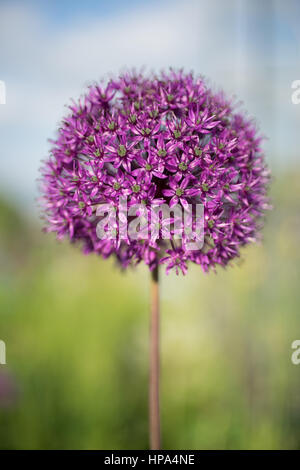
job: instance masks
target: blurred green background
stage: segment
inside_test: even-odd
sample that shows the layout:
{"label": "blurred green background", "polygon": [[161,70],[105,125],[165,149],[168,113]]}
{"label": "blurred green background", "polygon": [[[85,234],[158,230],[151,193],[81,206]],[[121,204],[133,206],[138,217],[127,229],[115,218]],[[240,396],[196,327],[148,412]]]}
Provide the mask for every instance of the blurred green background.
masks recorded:
{"label": "blurred green background", "polygon": [[[0,208],[1,236],[0,240],[0,311],[1,339],[5,339],[7,350],[7,365],[0,365],[0,448],[47,449],[99,448],[106,449],[148,449],[147,409],[149,272],[143,266],[121,273],[111,260],[103,261],[94,255],[84,256],[77,247],[55,241],[51,235],[43,235],[37,221],[31,221],[2,198]],[[271,194],[275,209],[268,214],[263,245],[247,247],[234,267],[204,276],[200,268],[190,266],[188,276],[162,275],[161,297],[162,387],[162,436],[164,448],[175,449],[295,449],[300,448],[300,367],[291,363],[291,342],[300,337],[299,303],[300,299],[299,281],[300,275],[299,235],[300,229],[299,170],[274,175]]]}

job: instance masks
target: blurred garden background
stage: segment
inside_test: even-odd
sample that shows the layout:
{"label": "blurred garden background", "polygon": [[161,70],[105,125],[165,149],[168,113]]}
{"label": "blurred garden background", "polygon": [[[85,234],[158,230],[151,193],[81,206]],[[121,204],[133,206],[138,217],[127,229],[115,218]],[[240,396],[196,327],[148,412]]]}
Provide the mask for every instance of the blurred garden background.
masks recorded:
{"label": "blurred garden background", "polygon": [[300,337],[300,250],[300,184],[299,145],[300,105],[293,105],[291,83],[300,77],[299,3],[292,0],[257,1],[229,0],[225,11],[223,2],[186,1],[104,2],[44,2],[0,0],[0,79],[6,82],[7,103],[0,106],[0,337],[6,343],[7,365],[0,365],[0,449],[148,449],[148,384],[149,273],[143,265],[122,274],[112,260],[104,261],[95,256],[84,256],[76,246],[56,242],[53,236],[42,234],[36,201],[39,161],[47,155],[48,143],[70,97],[80,95],[89,81],[125,67],[146,65],[149,69],[172,65],[208,75],[215,84],[240,97],[267,137],[265,148],[273,175],[271,195],[274,210],[267,215],[263,244],[246,248],[237,262],[227,269],[206,275],[199,268],[190,266],[187,276],[162,275],[161,299],[162,407],[162,439],[164,449],[300,449],[300,367],[291,363],[291,343]]}

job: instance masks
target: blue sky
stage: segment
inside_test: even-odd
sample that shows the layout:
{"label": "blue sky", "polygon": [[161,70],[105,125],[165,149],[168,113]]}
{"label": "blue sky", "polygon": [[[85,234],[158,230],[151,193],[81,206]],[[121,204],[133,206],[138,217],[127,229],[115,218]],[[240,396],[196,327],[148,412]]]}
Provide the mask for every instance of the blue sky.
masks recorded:
{"label": "blue sky", "polygon": [[65,0],[46,0],[42,2],[39,0],[28,2],[35,8],[42,11],[52,23],[63,28],[69,23],[75,21],[81,21],[85,18],[87,19],[91,16],[99,16],[103,17],[114,16],[118,11],[118,14],[131,10],[144,3],[151,3],[155,8],[155,4],[159,4],[160,0],[154,0],[150,2],[146,0],[130,0],[126,1],[122,0],[87,0],[83,1]]}
{"label": "blue sky", "polygon": [[291,82],[300,78],[300,9],[298,0],[278,0],[263,2],[259,0],[209,0],[179,0],[85,1],[28,1],[0,0],[0,80],[5,80],[7,91],[7,105],[0,105],[0,191],[29,209],[33,208],[40,160],[46,157],[49,146],[47,139],[53,137],[56,126],[65,111],[64,105],[84,92],[86,85],[111,73],[117,73],[125,67],[142,66],[156,70],[170,65],[206,75],[214,86],[223,88],[243,101],[245,108],[253,115],[268,138],[265,147],[269,162],[274,167],[298,164],[298,132],[300,120],[300,106],[291,103]]}

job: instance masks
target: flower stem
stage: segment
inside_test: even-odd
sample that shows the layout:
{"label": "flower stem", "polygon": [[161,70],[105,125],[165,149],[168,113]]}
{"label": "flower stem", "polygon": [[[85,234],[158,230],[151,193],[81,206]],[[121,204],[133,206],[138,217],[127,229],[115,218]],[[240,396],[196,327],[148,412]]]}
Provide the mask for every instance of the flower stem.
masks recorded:
{"label": "flower stem", "polygon": [[161,445],[160,440],[160,417],[159,394],[159,276],[158,265],[151,273],[151,306],[150,329],[150,368],[149,391],[149,400],[150,446],[151,450],[159,450]]}

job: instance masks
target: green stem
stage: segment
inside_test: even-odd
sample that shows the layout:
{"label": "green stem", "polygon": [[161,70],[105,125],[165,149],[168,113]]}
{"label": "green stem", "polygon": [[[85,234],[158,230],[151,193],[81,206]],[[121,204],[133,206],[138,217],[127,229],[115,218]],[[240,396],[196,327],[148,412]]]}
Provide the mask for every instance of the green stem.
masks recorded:
{"label": "green stem", "polygon": [[160,416],[159,393],[159,272],[157,266],[151,273],[151,305],[150,328],[150,369],[149,392],[149,404],[150,446],[151,450],[160,450],[161,445],[160,434]]}

